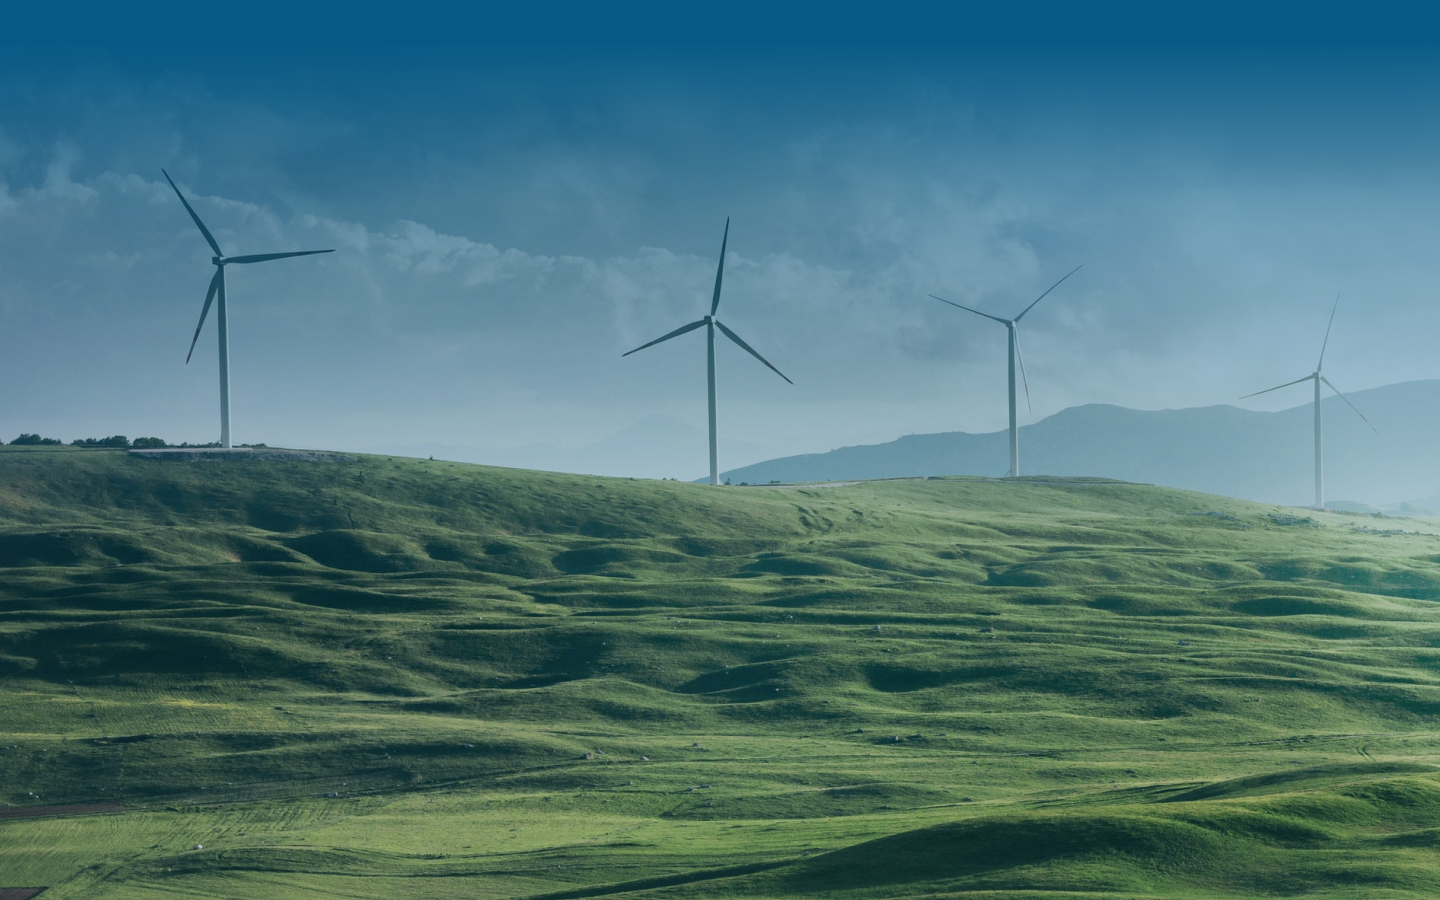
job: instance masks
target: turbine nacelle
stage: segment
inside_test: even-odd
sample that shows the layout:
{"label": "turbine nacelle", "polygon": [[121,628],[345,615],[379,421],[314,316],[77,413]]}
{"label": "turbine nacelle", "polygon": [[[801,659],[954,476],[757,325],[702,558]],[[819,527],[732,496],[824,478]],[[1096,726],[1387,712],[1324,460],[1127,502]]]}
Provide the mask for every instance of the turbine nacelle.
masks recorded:
{"label": "turbine nacelle", "polygon": [[230,264],[247,264],[287,258],[333,252],[333,249],[309,251],[297,251],[228,257],[223,254],[217,241],[167,173],[161,170],[214,254],[211,261],[216,270],[211,280],[186,360],[187,365],[190,360],[212,303],[218,296],[220,303],[218,332],[221,400],[221,446],[230,448],[229,383],[228,340],[224,268]]}
{"label": "turbine nacelle", "polygon": [[714,330],[718,329],[723,335],[789,383],[793,382],[731,330],[718,320],[716,313],[720,301],[729,222],[727,218],[709,312],[700,319],[685,325],[623,354],[623,357],[698,329],[707,328],[708,335],[709,427],[711,483],[718,484],[714,347]]}
{"label": "turbine nacelle", "polygon": [[1011,463],[1010,476],[1019,476],[1018,428],[1016,418],[1015,365],[1018,360],[1020,377],[1023,385],[1028,408],[1033,413],[1018,332],[1018,322],[1046,296],[1083,266],[1082,264],[1069,272],[1038,297],[1015,317],[1009,319],[996,316],[945,299],[933,294],[929,296],[949,305],[968,311],[1006,326],[1009,340],[1010,357],[1009,368],[1009,430]]}
{"label": "turbine nacelle", "polygon": [[1369,426],[1378,436],[1378,431],[1351,401],[1322,374],[1323,360],[1338,304],[1338,293],[1325,334],[1316,370],[1311,374],[1280,385],[1244,396],[1238,399],[1245,399],[1278,390],[1307,381],[1314,382],[1314,439],[1316,508],[1324,510],[1323,457],[1323,440],[1321,402],[1321,383],[1327,386]]}

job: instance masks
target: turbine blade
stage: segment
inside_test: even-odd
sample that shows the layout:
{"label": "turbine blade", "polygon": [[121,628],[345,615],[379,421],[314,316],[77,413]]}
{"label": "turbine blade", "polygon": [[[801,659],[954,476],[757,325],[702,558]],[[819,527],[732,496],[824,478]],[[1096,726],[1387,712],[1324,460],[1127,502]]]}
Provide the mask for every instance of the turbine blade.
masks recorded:
{"label": "turbine blade", "polygon": [[1027,401],[1027,409],[1033,416],[1033,410],[1028,389],[1028,380],[1026,377],[1025,369],[1019,336],[1018,327],[1012,327],[1013,329],[1017,357],[1019,365]]}
{"label": "turbine blade", "polygon": [[1320,375],[1321,380],[1334,391],[1337,396],[1341,399],[1367,423],[1378,436],[1379,432],[1349,399],[1322,375]]}
{"label": "turbine blade", "polygon": [[192,344],[186,358],[187,366],[192,355],[205,320],[217,291],[222,275],[222,270],[218,267],[209,286],[199,321],[192,340]]}
{"label": "turbine blade", "polygon": [[303,251],[276,253],[232,257],[224,259],[227,264],[244,264],[255,263],[279,259],[335,252],[332,250]]}
{"label": "turbine blade", "polygon": [[1237,399],[1245,399],[1273,391],[1309,380],[1314,379],[1314,374],[1274,387],[1243,396]]}
{"label": "turbine blade", "polygon": [[1082,264],[1068,273],[1043,293],[1013,320],[1017,322],[1047,295],[1077,271],[1084,266]]}
{"label": "turbine blade", "polygon": [[714,286],[714,290],[710,315],[713,317],[716,313],[720,299],[726,248],[728,241],[728,232],[729,218],[727,217],[724,233],[722,240],[722,247]]}
{"label": "turbine blade", "polygon": [[163,173],[189,214],[214,252],[215,256],[223,256],[218,244],[210,232],[198,216],[165,170],[161,169]]}
{"label": "turbine blade", "polygon": [[703,326],[706,324],[706,320],[702,319],[683,326],[661,337],[640,346],[626,353],[622,354],[622,358],[680,335],[687,333]]}
{"label": "turbine blade", "polygon": [[1340,294],[1337,291],[1337,296],[1332,310],[1332,314],[1330,318],[1322,345],[1322,349],[1317,366],[1317,372],[1321,371],[1323,364],[1323,359],[1328,342],[1328,337],[1330,333],[1335,313],[1338,308],[1338,302]]}
{"label": "turbine blade", "polygon": [[730,339],[789,383],[793,385],[793,382],[746,343],[737,335],[717,320],[714,324]]}
{"label": "turbine blade", "polygon": [[927,295],[950,305],[982,316],[1004,324],[1009,324],[1009,321],[995,316],[984,313],[979,311],[945,299],[932,294]]}

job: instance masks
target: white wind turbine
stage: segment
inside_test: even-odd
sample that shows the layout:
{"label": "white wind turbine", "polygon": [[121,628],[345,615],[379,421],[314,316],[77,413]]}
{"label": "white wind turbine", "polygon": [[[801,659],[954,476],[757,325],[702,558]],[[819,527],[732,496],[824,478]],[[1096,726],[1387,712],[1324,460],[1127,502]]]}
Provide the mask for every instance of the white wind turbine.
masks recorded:
{"label": "white wind turbine", "polygon": [[932,298],[1003,324],[1007,327],[1009,355],[1008,370],[1008,389],[1010,477],[1020,476],[1017,416],[1016,370],[1017,358],[1027,400],[1027,408],[1033,412],[1030,400],[1018,335],[1018,322],[1042,299],[1082,267],[1083,263],[1069,272],[1011,320],[996,317],[931,294]]}
{"label": "white wind turbine", "polygon": [[794,383],[715,317],[720,299],[729,223],[727,218],[709,315],[621,355],[626,356],[702,327],[707,327],[710,484],[719,485],[717,447],[715,352],[715,328],[719,329],[724,335],[789,383]]}
{"label": "white wind turbine", "polygon": [[1338,305],[1339,297],[1337,293],[1316,369],[1312,374],[1278,386],[1238,398],[1245,399],[1273,391],[1309,380],[1314,381],[1314,446],[1315,508],[1324,510],[1323,459],[1323,443],[1321,401],[1321,382],[1330,387],[1374,432],[1379,433],[1363,414],[1322,374],[1323,358],[1328,342],[1328,338]]}
{"label": "white wind turbine", "polygon": [[226,298],[225,266],[231,264],[248,264],[293,257],[333,252],[333,250],[301,251],[227,257],[223,254],[216,240],[195,212],[168,174],[161,170],[215,255],[212,260],[216,270],[209,287],[186,361],[187,366],[212,303],[218,296],[217,321],[218,336],[221,421],[221,447],[231,448],[228,342],[228,320]]}

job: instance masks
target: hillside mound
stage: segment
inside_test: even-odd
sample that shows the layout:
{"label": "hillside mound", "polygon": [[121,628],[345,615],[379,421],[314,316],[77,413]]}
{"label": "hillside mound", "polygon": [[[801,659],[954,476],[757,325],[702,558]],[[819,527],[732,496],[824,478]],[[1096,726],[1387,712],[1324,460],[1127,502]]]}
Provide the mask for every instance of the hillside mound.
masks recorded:
{"label": "hillside mound", "polygon": [[1284,510],[1196,493],[1098,480],[915,480],[828,487],[735,488],[557,475],[386,457],[212,460],[192,464],[99,450],[4,448],[0,471],[0,805],[15,810],[114,803],[125,812],[92,817],[0,817],[0,872],[65,896],[131,896],[163,889],[217,897],[347,895],[357,878],[426,898],[481,891],[490,895],[921,896],[972,892],[1214,897],[1265,894],[1431,896],[1436,888],[1435,716],[1440,715],[1440,543],[1427,522]]}

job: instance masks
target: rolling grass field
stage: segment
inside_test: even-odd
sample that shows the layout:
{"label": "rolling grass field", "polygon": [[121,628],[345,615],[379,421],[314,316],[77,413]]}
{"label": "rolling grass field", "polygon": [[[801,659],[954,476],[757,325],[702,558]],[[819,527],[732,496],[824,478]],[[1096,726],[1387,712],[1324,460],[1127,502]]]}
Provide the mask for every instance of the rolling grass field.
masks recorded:
{"label": "rolling grass field", "polygon": [[[1173,490],[1100,481],[933,479],[819,487],[732,487],[559,475],[359,455],[323,461],[145,459],[118,452],[8,448],[0,452],[0,888],[47,886],[51,898],[680,898],[1440,896],[1440,547],[1433,522],[1300,512]],[[25,809],[111,803],[97,811],[21,817]]]}

